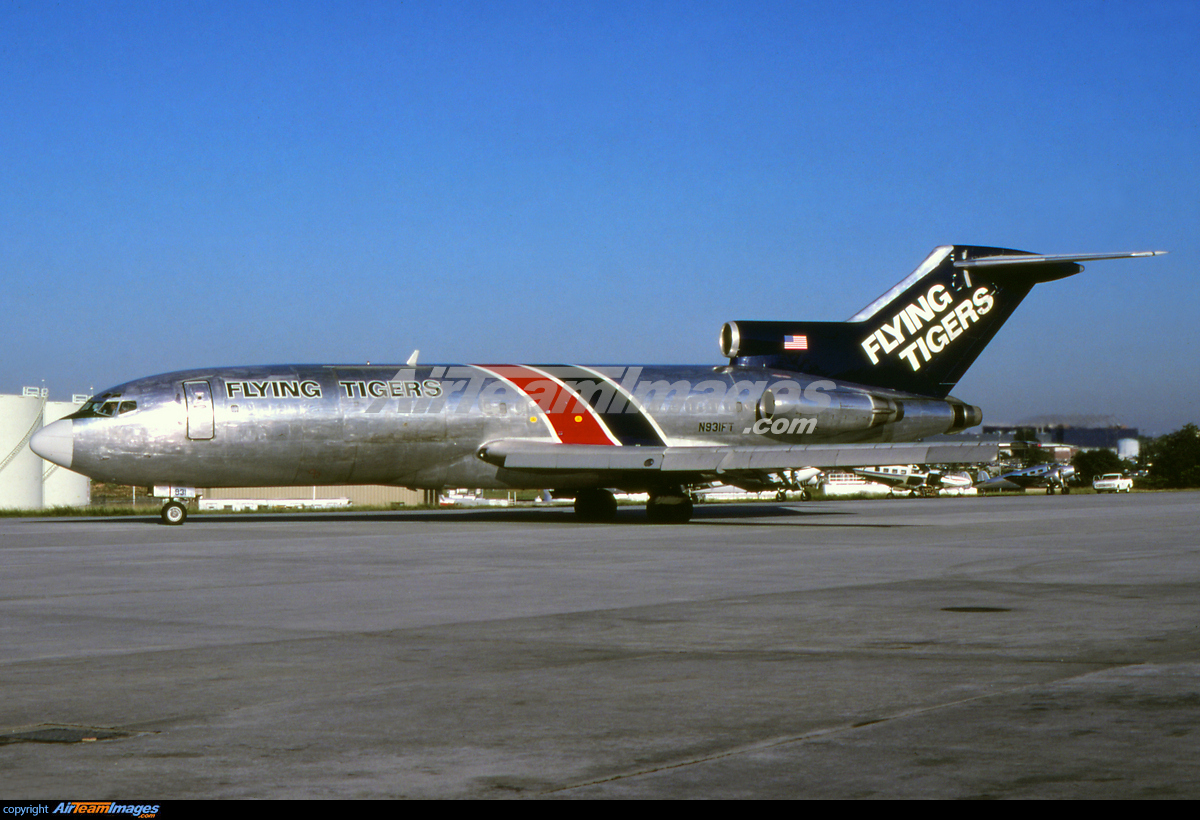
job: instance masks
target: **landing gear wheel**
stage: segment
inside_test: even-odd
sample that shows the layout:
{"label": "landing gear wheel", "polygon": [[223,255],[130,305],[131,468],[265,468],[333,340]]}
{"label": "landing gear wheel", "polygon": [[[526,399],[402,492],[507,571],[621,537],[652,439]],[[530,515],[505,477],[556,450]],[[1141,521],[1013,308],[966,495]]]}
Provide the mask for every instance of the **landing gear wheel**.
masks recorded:
{"label": "landing gear wheel", "polygon": [[187,517],[187,508],[182,502],[171,500],[163,506],[160,514],[163,523],[167,525],[178,526],[183,524]]}
{"label": "landing gear wheel", "polygon": [[693,515],[693,504],[691,498],[685,495],[661,495],[651,497],[648,501],[646,507],[647,515],[651,523],[659,524],[676,523],[686,523]]}
{"label": "landing gear wheel", "polygon": [[1061,495],[1065,495],[1070,493],[1070,488],[1064,485],[1061,489]]}
{"label": "landing gear wheel", "polygon": [[800,497],[802,501],[807,501],[811,500],[811,494],[809,490],[806,489],[801,491]]}
{"label": "landing gear wheel", "polygon": [[783,490],[779,490],[776,494],[776,500],[782,502],[787,500],[787,493]]}
{"label": "landing gear wheel", "polygon": [[617,507],[616,500],[612,493],[601,489],[589,489],[580,491],[576,496],[574,508],[577,518],[581,521],[595,523],[603,523],[610,522],[615,518]]}
{"label": "landing gear wheel", "polygon": [[1047,487],[1046,492],[1047,495],[1054,495],[1054,489],[1055,489],[1053,485]]}

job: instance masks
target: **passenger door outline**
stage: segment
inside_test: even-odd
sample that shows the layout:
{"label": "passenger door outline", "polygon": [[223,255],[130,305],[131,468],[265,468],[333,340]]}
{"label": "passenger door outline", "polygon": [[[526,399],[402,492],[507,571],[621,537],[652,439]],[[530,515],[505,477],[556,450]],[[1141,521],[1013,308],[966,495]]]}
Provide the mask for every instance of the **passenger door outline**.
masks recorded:
{"label": "passenger door outline", "polygon": [[188,426],[187,435],[190,440],[210,440],[214,438],[214,409],[210,385],[207,380],[196,380],[183,383],[187,406]]}

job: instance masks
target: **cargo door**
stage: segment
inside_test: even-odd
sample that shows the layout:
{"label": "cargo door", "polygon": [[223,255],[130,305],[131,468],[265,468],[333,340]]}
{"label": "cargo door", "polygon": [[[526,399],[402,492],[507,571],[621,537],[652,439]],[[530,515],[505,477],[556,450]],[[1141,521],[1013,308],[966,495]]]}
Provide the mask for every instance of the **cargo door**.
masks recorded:
{"label": "cargo door", "polygon": [[208,440],[214,438],[214,410],[212,396],[209,382],[205,380],[183,382],[187,406],[188,424],[187,434],[189,439],[196,440]]}

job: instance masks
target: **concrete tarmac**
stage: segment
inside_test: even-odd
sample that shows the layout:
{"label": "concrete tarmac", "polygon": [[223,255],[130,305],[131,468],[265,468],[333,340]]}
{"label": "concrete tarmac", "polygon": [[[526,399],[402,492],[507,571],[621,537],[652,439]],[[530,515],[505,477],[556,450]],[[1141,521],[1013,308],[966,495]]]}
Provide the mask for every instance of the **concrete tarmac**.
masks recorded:
{"label": "concrete tarmac", "polygon": [[648,526],[641,508],[622,508],[614,525],[579,524],[563,509],[194,516],[180,529],[152,519],[0,519],[0,799],[345,798],[379,797],[1200,798],[1200,493],[699,505],[692,524]]}

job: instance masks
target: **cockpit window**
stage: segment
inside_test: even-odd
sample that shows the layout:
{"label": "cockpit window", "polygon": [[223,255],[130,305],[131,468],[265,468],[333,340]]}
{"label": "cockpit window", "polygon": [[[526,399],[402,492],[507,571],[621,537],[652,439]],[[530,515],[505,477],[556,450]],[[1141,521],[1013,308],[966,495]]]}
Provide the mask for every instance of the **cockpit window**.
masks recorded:
{"label": "cockpit window", "polygon": [[111,417],[121,415],[135,411],[139,405],[133,400],[122,400],[119,394],[113,393],[107,393],[94,397],[89,400],[77,411],[66,418]]}

